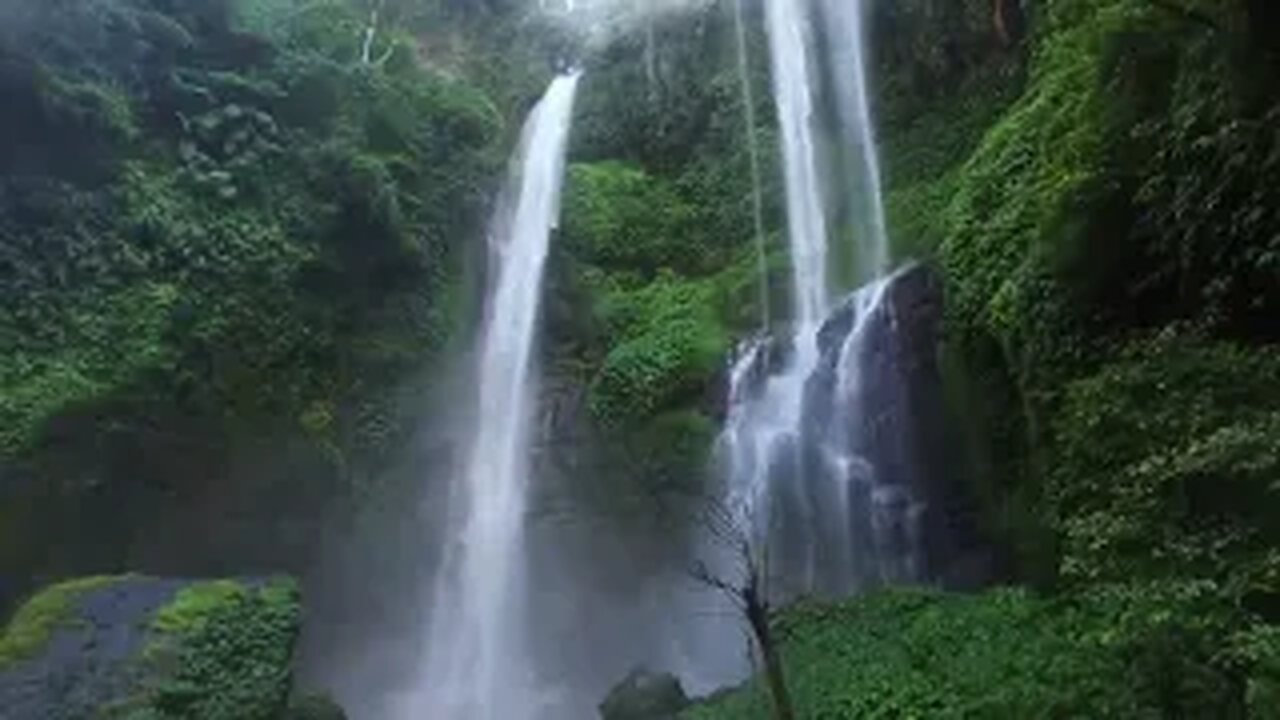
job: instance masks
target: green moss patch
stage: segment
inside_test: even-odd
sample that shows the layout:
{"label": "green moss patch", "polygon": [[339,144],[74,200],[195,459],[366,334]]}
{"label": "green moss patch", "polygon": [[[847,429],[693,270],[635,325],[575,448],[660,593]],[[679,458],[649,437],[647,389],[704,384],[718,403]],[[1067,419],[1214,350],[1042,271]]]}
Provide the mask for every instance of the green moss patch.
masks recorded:
{"label": "green moss patch", "polygon": [[0,640],[0,667],[36,656],[45,646],[59,627],[74,621],[75,601],[84,594],[120,581],[120,577],[100,576],[77,579],[61,583],[42,590],[20,607],[5,628]]}

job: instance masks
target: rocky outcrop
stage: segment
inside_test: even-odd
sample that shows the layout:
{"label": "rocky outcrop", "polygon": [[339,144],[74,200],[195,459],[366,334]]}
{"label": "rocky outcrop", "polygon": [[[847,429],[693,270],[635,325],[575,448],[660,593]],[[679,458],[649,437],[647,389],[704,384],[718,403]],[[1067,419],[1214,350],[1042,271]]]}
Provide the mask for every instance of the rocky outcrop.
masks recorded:
{"label": "rocky outcrop", "polygon": [[72,580],[40,591],[18,610],[0,638],[0,717],[4,720],[97,720],[106,717],[161,719],[196,718],[203,720],[275,720],[283,715],[290,687],[292,650],[299,630],[298,596],[293,582],[286,580],[244,580],[196,581],[123,576]]}
{"label": "rocky outcrop", "polygon": [[340,706],[329,697],[325,695],[310,694],[301,696],[292,700],[284,717],[287,720],[348,720],[346,713]]}
{"label": "rocky outcrop", "polygon": [[690,704],[679,680],[670,674],[654,674],[642,668],[631,672],[628,676],[612,689],[599,708],[602,720],[674,720],[679,712]]}

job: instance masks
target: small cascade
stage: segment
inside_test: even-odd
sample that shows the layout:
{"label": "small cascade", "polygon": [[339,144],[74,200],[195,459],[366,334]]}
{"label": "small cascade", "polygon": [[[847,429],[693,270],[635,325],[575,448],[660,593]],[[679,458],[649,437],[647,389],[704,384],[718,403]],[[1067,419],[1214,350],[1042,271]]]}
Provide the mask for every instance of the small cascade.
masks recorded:
{"label": "small cascade", "polygon": [[936,340],[930,329],[940,305],[933,279],[922,267],[913,266],[860,288],[837,305],[815,333],[816,361],[808,374],[800,376],[790,370],[795,350],[787,341],[757,336],[742,346],[730,370],[729,413],[718,451],[729,471],[728,504],[734,515],[749,522],[757,546],[770,548],[770,583],[781,596],[808,594],[839,596],[887,583],[921,582],[930,576],[930,551],[941,528],[930,526],[931,471],[919,439],[932,411],[922,393],[930,393],[937,373],[931,359]]}
{"label": "small cascade", "polygon": [[467,462],[453,489],[448,545],[435,581],[425,653],[414,692],[399,715],[406,720],[428,717],[444,720],[495,720],[534,715],[533,671],[525,643],[524,523],[528,488],[533,349],[538,320],[543,271],[551,232],[559,215],[559,197],[578,74],[557,77],[528,118],[494,222],[491,238],[491,277],[479,350],[476,417]]}
{"label": "small cascade", "polygon": [[766,20],[768,26],[775,98],[782,144],[788,232],[793,278],[794,318],[797,348],[794,364],[801,375],[805,375],[813,360],[812,333],[826,312],[829,301],[827,257],[827,220],[823,174],[818,161],[818,134],[815,125],[815,92],[819,85],[814,59],[810,50],[815,44],[808,17],[802,11],[805,5],[792,0],[766,0]]}
{"label": "small cascade", "polygon": [[865,16],[867,11],[863,0],[821,0],[820,8],[827,37],[826,47],[829,67],[840,71],[841,76],[833,82],[836,110],[839,121],[836,141],[843,151],[844,174],[849,180],[848,196],[852,200],[848,218],[856,230],[859,240],[856,258],[864,277],[879,277],[889,270],[889,248],[882,189],[881,172],[867,85]]}
{"label": "small cascade", "polygon": [[[775,593],[843,595],[877,584],[924,581],[928,576],[927,475],[915,462],[918,424],[911,414],[914,380],[899,370],[920,365],[911,355],[932,353],[931,348],[910,342],[912,318],[905,330],[898,309],[929,285],[915,281],[924,271],[888,275],[888,247],[866,79],[863,2],[764,0],[773,80],[782,147],[794,299],[791,332],[782,338],[760,337],[742,347],[730,373],[729,409],[718,449],[727,474],[726,500],[738,520],[770,558],[769,579]],[[857,275],[872,279],[833,308],[828,264],[833,242],[844,240],[850,227],[855,232]]]}

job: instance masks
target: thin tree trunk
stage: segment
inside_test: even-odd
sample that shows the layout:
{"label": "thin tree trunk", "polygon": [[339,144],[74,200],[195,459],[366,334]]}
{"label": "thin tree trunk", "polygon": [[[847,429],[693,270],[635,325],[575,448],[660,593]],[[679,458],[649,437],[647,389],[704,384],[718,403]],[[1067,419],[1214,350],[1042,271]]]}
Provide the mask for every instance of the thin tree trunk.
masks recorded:
{"label": "thin tree trunk", "polygon": [[744,595],[748,620],[760,648],[773,707],[775,720],[794,720],[795,716],[786,684],[783,665],[770,629],[767,603],[760,597],[754,577]]}
{"label": "thin tree trunk", "polygon": [[1012,39],[1010,35],[1006,19],[1006,0],[994,0],[993,5],[993,26],[996,34],[1002,44],[1007,47],[1012,44]]}

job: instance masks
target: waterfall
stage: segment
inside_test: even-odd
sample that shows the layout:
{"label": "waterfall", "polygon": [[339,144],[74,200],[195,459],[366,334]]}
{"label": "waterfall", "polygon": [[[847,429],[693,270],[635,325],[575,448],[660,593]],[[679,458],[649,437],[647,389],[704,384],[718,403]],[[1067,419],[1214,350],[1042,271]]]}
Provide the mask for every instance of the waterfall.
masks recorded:
{"label": "waterfall", "polygon": [[533,703],[532,668],[525,648],[523,542],[528,476],[532,354],[538,321],[542,277],[550,236],[559,214],[559,197],[578,74],[556,77],[527,120],[493,225],[491,236],[491,275],[479,348],[476,417],[465,467],[453,491],[451,539],[437,575],[418,686],[404,710],[402,717],[481,720],[530,716]]}
{"label": "waterfall", "polygon": [[862,0],[822,0],[821,8],[825,17],[828,38],[827,46],[830,68],[848,68],[848,82],[835,82],[836,107],[843,136],[840,140],[846,153],[847,171],[861,187],[855,198],[853,211],[861,240],[857,257],[865,274],[877,276],[887,272],[889,263],[888,239],[882,193],[881,173],[867,88],[865,10]]}
{"label": "waterfall", "polygon": [[[814,44],[809,19],[801,12],[803,4],[794,0],[765,0],[775,95],[782,141],[788,233],[793,275],[794,319],[800,336],[813,329],[825,313],[828,304],[827,251],[826,217],[821,173],[818,166],[816,141],[814,92],[819,83],[810,49]],[[800,338],[796,365],[803,370],[812,359],[805,346],[807,342]]]}
{"label": "waterfall", "polygon": [[[768,545],[770,585],[780,596],[808,593],[843,595],[878,583],[920,581],[927,574],[924,478],[914,462],[911,381],[900,367],[922,365],[903,356],[928,351],[904,335],[903,315],[928,295],[916,272],[888,275],[888,246],[866,78],[863,2],[840,0],[764,0],[786,188],[787,232],[792,267],[793,319],[785,338],[758,337],[742,345],[730,371],[729,408],[718,448],[727,470],[726,504],[756,543]],[[842,236],[846,224],[856,232],[858,272],[872,281],[833,307],[828,264],[830,242]]]}

